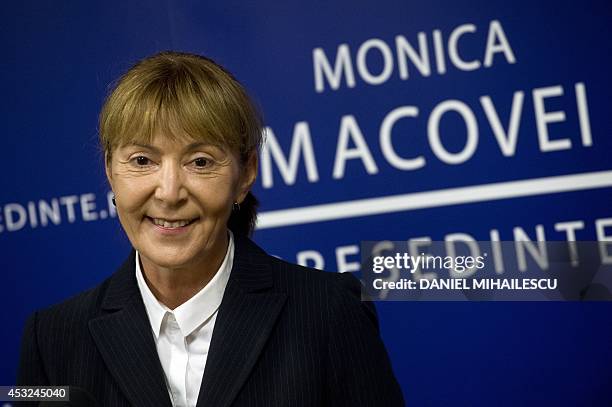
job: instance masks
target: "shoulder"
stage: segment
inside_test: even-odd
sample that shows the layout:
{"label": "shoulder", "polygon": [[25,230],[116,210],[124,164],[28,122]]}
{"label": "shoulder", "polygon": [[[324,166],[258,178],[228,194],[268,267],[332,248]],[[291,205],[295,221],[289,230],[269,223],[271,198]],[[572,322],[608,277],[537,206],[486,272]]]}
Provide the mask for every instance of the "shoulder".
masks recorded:
{"label": "shoulder", "polygon": [[368,325],[378,332],[378,324],[376,312],[373,303],[362,299],[362,284],[352,273],[343,273],[323,271],[294,264],[270,255],[266,253],[252,242],[249,243],[253,246],[249,249],[259,251],[258,256],[260,263],[266,263],[267,268],[271,271],[274,282],[274,290],[287,294],[291,303],[310,308],[317,307],[331,320],[341,319],[343,315],[350,314],[358,315]]}
{"label": "shoulder", "polygon": [[34,312],[27,320],[24,327],[21,342],[20,360],[17,378],[17,383],[24,385],[46,385],[57,379],[57,371],[63,371],[60,367],[65,366],[73,352],[87,342],[88,334],[87,323],[91,315],[96,315],[96,305],[101,297],[100,293],[104,290],[108,282],[106,281],[96,287],[81,293],[58,304]]}
{"label": "shoulder", "polygon": [[82,316],[94,314],[99,310],[102,299],[110,280],[109,277],[100,284],[94,287],[81,292],[53,305],[42,309],[37,312],[39,319],[48,319],[53,317],[62,316],[72,319],[77,319]]}
{"label": "shoulder", "polygon": [[302,290],[305,288],[315,290],[324,290],[339,294],[345,295],[359,299],[361,296],[361,283],[355,276],[350,273],[341,273],[324,271],[294,264],[278,258],[270,256],[270,263],[275,272],[275,278],[280,287],[285,287],[291,290]]}
{"label": "shoulder", "polygon": [[24,336],[34,336],[37,340],[38,344],[43,348],[49,346],[52,348],[58,345],[55,340],[64,341],[69,338],[77,340],[86,334],[88,321],[100,313],[100,304],[105,290],[109,282],[109,278],[97,286],[85,291],[54,305],[39,310],[30,315],[25,325],[25,332]]}
{"label": "shoulder", "polygon": [[53,332],[71,332],[78,335],[79,329],[86,327],[87,322],[103,313],[103,305],[112,282],[119,279],[123,282],[133,268],[134,257],[133,252],[118,270],[95,287],[88,289],[58,303],[34,312],[30,317],[27,324],[42,336],[49,335],[53,336]]}
{"label": "shoulder", "polygon": [[[329,390],[327,395],[330,405],[404,406],[402,391],[394,375],[390,360],[381,337],[376,312],[373,303],[362,299],[360,281],[350,273],[327,272],[292,264],[277,258],[270,256],[267,266],[272,269],[275,281],[274,289],[286,293],[294,320],[298,320],[310,327],[321,327],[320,338],[323,343],[319,349],[325,361],[325,378]],[[310,331],[298,331],[300,324],[292,323],[290,327],[298,332],[304,343],[312,343],[312,336],[317,334]]]}
{"label": "shoulder", "polygon": [[236,247],[235,262],[244,267],[248,264],[248,268],[255,270],[256,269],[267,272],[271,272],[276,283],[280,286],[292,289],[292,285],[307,285],[312,288],[325,287],[334,289],[347,290],[355,295],[359,296],[361,291],[360,281],[349,273],[344,273],[328,272],[307,267],[291,263],[277,257],[270,255],[250,239],[243,236],[235,236],[235,243]]}

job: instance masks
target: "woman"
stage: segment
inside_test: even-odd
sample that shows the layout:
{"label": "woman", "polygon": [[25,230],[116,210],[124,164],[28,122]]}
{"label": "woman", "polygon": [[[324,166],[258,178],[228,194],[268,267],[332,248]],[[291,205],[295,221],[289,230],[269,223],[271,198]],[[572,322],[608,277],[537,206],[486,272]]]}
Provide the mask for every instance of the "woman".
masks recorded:
{"label": "woman", "polygon": [[106,101],[100,116],[100,134],[107,174],[120,222],[135,250],[117,272],[99,286],[51,308],[37,312],[28,321],[24,335],[18,381],[21,385],[73,385],[100,406],[316,406],[320,405],[375,406],[403,405],[402,397],[380,337],[373,306],[360,302],[360,283],[349,274],[325,273],[292,265],[268,255],[247,238],[254,226],[257,201],[249,191],[257,175],[257,149],[261,145],[262,124],[244,89],[227,71],[206,57],[166,51],[139,62],[122,77]]}

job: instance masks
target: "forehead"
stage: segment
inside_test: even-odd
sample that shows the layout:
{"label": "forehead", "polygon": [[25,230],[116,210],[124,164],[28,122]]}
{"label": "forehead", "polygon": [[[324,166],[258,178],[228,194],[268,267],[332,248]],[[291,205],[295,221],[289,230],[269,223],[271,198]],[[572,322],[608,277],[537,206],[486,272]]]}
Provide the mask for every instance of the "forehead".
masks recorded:
{"label": "forehead", "polygon": [[150,131],[137,131],[132,133],[132,137],[122,137],[116,148],[121,149],[131,147],[145,147],[160,150],[192,150],[198,148],[214,148],[225,151],[231,149],[228,145],[223,143],[215,137],[209,137],[204,131],[197,136],[190,135],[181,129],[167,127],[165,128],[160,128]]}
{"label": "forehead", "polygon": [[129,153],[133,150],[147,150],[159,154],[185,154],[200,151],[205,151],[220,156],[226,156],[231,155],[231,151],[226,148],[199,141],[187,140],[170,140],[162,138],[158,139],[153,139],[152,143],[145,143],[133,142],[120,147],[119,149]]}
{"label": "forehead", "polygon": [[119,147],[129,147],[133,146],[148,147],[160,149],[180,149],[184,150],[208,147],[215,147],[221,149],[226,149],[226,146],[220,144],[218,141],[203,137],[199,138],[193,137],[186,135],[179,136],[171,135],[161,132],[156,132],[148,137],[134,137],[130,139],[126,139]]}

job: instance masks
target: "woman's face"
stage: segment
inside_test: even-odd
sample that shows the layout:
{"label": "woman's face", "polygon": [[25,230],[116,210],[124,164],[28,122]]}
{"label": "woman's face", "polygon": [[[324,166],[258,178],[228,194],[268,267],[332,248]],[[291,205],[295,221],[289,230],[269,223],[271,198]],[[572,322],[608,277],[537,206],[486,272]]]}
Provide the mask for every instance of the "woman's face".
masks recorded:
{"label": "woman's face", "polygon": [[142,256],[160,267],[177,268],[196,264],[219,255],[220,251],[226,250],[227,221],[231,213],[233,202],[242,202],[256,176],[256,159],[254,154],[246,165],[241,166],[236,154],[214,146],[184,138],[172,140],[157,133],[150,145],[134,144],[117,148],[113,153],[111,163],[106,165],[106,173],[116,198],[117,211],[120,221],[132,244]]}

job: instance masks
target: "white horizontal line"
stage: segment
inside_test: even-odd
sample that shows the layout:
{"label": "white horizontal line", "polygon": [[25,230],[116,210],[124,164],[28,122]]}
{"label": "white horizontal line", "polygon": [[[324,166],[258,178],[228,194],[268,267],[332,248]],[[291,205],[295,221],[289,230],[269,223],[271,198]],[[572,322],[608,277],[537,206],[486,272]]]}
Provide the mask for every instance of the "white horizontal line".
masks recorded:
{"label": "white horizontal line", "polygon": [[421,192],[332,203],[263,212],[258,215],[257,229],[263,229],[341,219],[428,208],[530,196],[611,187],[612,183],[612,171],[600,171],[586,173],[546,177],[524,180],[494,183]]}

